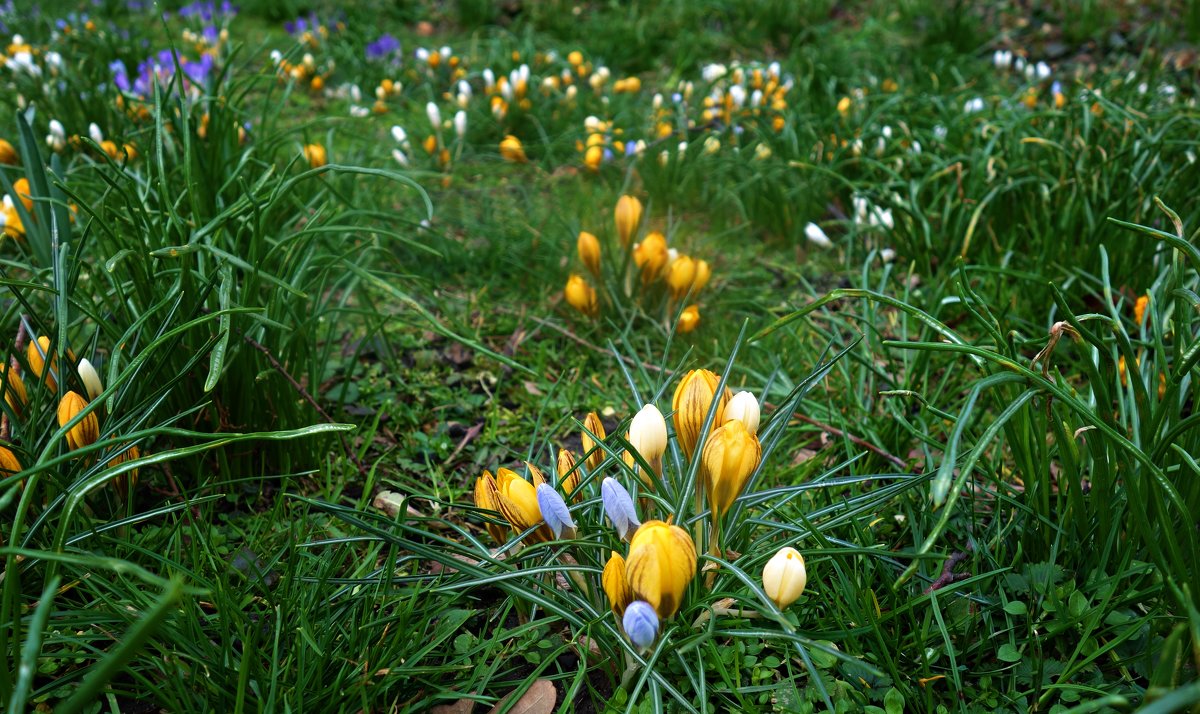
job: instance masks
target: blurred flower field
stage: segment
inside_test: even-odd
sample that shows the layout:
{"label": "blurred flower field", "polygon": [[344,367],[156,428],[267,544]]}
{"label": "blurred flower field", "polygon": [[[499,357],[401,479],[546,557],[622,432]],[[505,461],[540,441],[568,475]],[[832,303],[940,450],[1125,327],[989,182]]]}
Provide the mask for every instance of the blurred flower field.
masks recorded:
{"label": "blurred flower field", "polygon": [[1200,3],[697,0],[614,3],[457,0],[448,3],[89,0],[40,4],[0,4],[0,398],[0,700],[3,711],[108,712],[1177,712],[1200,708],[1200,286],[1197,55]]}

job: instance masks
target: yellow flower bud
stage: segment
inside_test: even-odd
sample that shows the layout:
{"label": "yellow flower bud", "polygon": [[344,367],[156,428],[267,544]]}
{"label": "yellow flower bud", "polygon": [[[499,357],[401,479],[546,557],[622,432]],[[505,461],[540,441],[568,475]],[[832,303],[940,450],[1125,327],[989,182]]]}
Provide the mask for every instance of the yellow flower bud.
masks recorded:
{"label": "yellow flower bud", "polygon": [[593,171],[598,171],[603,159],[603,148],[600,146],[592,146],[587,148],[584,158],[584,163],[586,167]]}
{"label": "yellow flower bud", "polygon": [[657,231],[649,233],[634,251],[634,261],[641,270],[643,283],[648,284],[660,277],[669,260],[669,251],[665,237]]}
{"label": "yellow flower bud", "polygon": [[1134,308],[1135,322],[1140,328],[1143,318],[1149,302],[1149,295],[1142,295],[1137,298]]}
{"label": "yellow flower bud", "polygon": [[[589,412],[583,423],[584,429],[581,435],[582,452],[588,454],[586,463],[589,470],[594,472],[604,460],[606,455],[603,449],[598,447],[598,441],[603,441],[606,437],[606,431],[598,415],[594,412]],[[595,440],[588,433],[595,435]]]}
{"label": "yellow flower bud", "polygon": [[[497,496],[500,511],[509,522],[515,533],[520,533],[543,521],[534,486],[514,472],[505,468],[500,468],[496,474]],[[530,535],[531,541],[550,540],[553,536],[544,525]]]}
{"label": "yellow flower bud", "polygon": [[311,168],[319,168],[327,164],[327,151],[321,144],[309,144],[304,146],[303,151],[304,157],[309,163]]}
{"label": "yellow flower bud", "polygon": [[676,299],[681,298],[690,291],[695,283],[697,262],[689,256],[681,255],[669,264],[667,275],[667,284],[672,296]]}
{"label": "yellow flower bud", "polygon": [[783,547],[766,564],[762,573],[763,588],[768,597],[782,610],[797,600],[805,589],[807,578],[804,560],[801,554],[792,547]]}
{"label": "yellow flower bud", "polygon": [[[705,420],[715,395],[720,378],[710,370],[690,370],[681,381],[673,396],[672,408],[674,412],[673,420],[677,437],[689,459],[693,456]],[[720,396],[714,418],[713,425],[723,424],[725,406],[731,395],[727,387]]]}
{"label": "yellow flower bud", "polygon": [[577,242],[577,249],[581,261],[593,276],[599,279],[601,272],[601,249],[599,241],[595,235],[585,231],[580,231]]}
{"label": "yellow flower bud", "polygon": [[518,163],[524,163],[528,160],[521,143],[519,139],[512,135],[507,135],[500,143],[499,148],[501,156],[508,161]]}
{"label": "yellow flower bud", "polygon": [[16,150],[10,142],[4,139],[0,139],[0,163],[8,165],[14,165],[20,162]]}
{"label": "yellow flower bud", "polygon": [[39,380],[43,380],[43,375],[45,371],[47,360],[49,361],[49,372],[44,375],[44,383],[52,392],[56,392],[57,388],[56,376],[57,370],[57,359],[51,351],[51,343],[49,337],[44,335],[29,343],[26,350],[26,356],[30,369]]}
{"label": "yellow flower bud", "polygon": [[603,570],[602,577],[602,585],[610,603],[612,610],[618,618],[623,616],[625,608],[633,601],[633,594],[627,578],[626,561],[619,553],[613,551]]}
{"label": "yellow flower bud", "polygon": [[626,571],[629,584],[636,598],[644,600],[654,607],[661,619],[668,619],[679,609],[686,589],[697,572],[697,555],[691,536],[682,528],[655,519],[644,523],[632,537]]}
{"label": "yellow flower bud", "polygon": [[688,333],[694,330],[697,326],[700,320],[698,305],[693,304],[685,308],[681,313],[678,320],[677,327],[678,332],[683,333]]}
{"label": "yellow flower bud", "polygon": [[[476,479],[474,493],[474,501],[477,508],[495,512],[500,512],[497,486],[491,473],[485,470],[482,475]],[[488,532],[497,543],[504,543],[506,539],[504,529],[496,524],[489,522],[484,524]]]}
{"label": "yellow flower bud", "polygon": [[20,415],[24,406],[28,402],[26,388],[17,370],[6,364],[0,364],[0,377],[6,377],[3,387],[5,401],[16,415]]}
{"label": "yellow flower bud", "polygon": [[[138,481],[138,469],[135,468],[116,477],[113,482],[114,487],[124,500],[129,498]],[[108,462],[109,468],[114,468],[125,462],[133,461],[140,458],[140,452],[137,446],[133,445]]]}
{"label": "yellow flower bud", "polygon": [[[578,489],[581,479],[581,471],[576,466],[576,460],[572,454],[565,449],[559,449],[557,463],[557,472],[559,479],[559,483],[565,495],[570,496]],[[581,500],[582,493],[576,495],[572,500],[577,503]]]}
{"label": "yellow flower bud", "polygon": [[713,521],[717,522],[741,493],[748,479],[757,467],[761,456],[761,447],[756,437],[752,435],[741,421],[731,420],[712,431],[704,446],[701,463],[702,478],[708,490],[709,503],[713,513]]}
{"label": "yellow flower bud", "polygon": [[598,313],[598,304],[596,292],[586,281],[583,277],[576,274],[571,274],[564,290],[564,295],[567,303],[583,314],[595,317]]}
{"label": "yellow flower bud", "polygon": [[[99,423],[94,411],[90,413],[68,431],[66,436],[68,444],[70,450],[75,450],[94,443],[99,439]],[[63,427],[85,409],[88,403],[83,397],[73,391],[68,391],[62,398],[58,405],[57,416],[59,426]]]}
{"label": "yellow flower bud", "polygon": [[0,445],[0,479],[4,479],[21,472],[23,468],[16,456],[9,448]]}
{"label": "yellow flower bud", "polygon": [[32,198],[32,194],[29,182],[26,177],[22,177],[13,182],[13,192],[24,206],[27,212],[32,212],[34,203]]}
{"label": "yellow flower bud", "polygon": [[6,195],[0,207],[0,225],[3,225],[3,231],[6,236],[16,239],[23,239],[25,236],[25,231],[22,219],[16,208],[16,206],[11,197]]}
{"label": "yellow flower bud", "polygon": [[643,210],[641,202],[635,196],[623,195],[618,200],[614,213],[615,223],[621,243],[625,246],[629,245],[639,225]]}

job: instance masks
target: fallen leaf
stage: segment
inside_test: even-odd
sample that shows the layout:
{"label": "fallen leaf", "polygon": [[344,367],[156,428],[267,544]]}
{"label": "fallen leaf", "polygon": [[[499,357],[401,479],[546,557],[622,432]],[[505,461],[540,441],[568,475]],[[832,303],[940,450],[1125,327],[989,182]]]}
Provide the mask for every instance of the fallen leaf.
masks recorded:
{"label": "fallen leaf", "polygon": [[396,516],[405,505],[405,496],[397,492],[384,490],[378,493],[373,500],[372,505],[383,512],[392,517]]}
{"label": "fallen leaf", "polygon": [[[538,679],[509,710],[510,714],[552,714],[557,698],[557,692],[552,682],[547,679]],[[488,714],[496,714],[503,709],[512,694],[499,701]]]}
{"label": "fallen leaf", "polygon": [[476,703],[474,699],[462,698],[453,703],[435,706],[430,709],[431,714],[471,714]]}
{"label": "fallen leaf", "polygon": [[537,384],[532,381],[526,380],[524,383],[524,387],[528,394],[535,396],[543,396],[543,393],[537,385]]}

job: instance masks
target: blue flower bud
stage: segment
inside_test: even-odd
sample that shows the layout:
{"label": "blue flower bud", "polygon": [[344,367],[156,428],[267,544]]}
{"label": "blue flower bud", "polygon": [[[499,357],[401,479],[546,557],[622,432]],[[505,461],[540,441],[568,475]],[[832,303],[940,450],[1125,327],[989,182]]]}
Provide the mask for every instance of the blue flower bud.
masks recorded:
{"label": "blue flower bud", "polygon": [[617,481],[611,477],[606,477],[602,483],[602,501],[605,512],[622,539],[628,540],[641,524],[637,516],[632,498],[626,489]]}
{"label": "blue flower bud", "polygon": [[566,531],[568,538],[574,538],[576,525],[572,519],[565,501],[551,486],[545,483],[540,483],[536,489],[537,501],[544,521],[558,540]]}
{"label": "blue flower bud", "polygon": [[655,609],[645,601],[638,600],[631,603],[625,610],[622,623],[627,636],[632,643],[643,650],[653,644],[658,632],[659,622]]}

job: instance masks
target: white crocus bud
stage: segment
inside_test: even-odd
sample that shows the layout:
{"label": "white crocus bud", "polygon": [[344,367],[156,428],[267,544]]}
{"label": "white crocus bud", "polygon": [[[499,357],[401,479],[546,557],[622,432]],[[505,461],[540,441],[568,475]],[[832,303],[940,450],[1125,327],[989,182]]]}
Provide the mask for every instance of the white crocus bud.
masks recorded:
{"label": "white crocus bud", "polygon": [[467,129],[467,115],[465,111],[459,110],[454,117],[454,125],[455,131],[458,137],[461,138],[465,136]]}
{"label": "white crocus bud", "polygon": [[442,122],[439,108],[433,101],[426,104],[426,111],[427,117],[432,127],[436,130],[440,128]]}
{"label": "white crocus bud", "polygon": [[409,162],[408,158],[404,152],[397,148],[392,150],[392,155],[395,160],[402,166],[408,166]]}
{"label": "white crocus bud", "polygon": [[647,404],[635,415],[630,424],[629,439],[631,445],[653,469],[657,475],[661,470],[661,458],[667,447],[667,429],[664,417],[654,404]]}
{"label": "white crocus bud", "polygon": [[822,248],[830,248],[834,245],[825,232],[815,223],[810,222],[806,224],[804,231],[806,238],[812,243]]}
{"label": "white crocus bud", "polygon": [[88,132],[90,137],[97,145],[104,141],[104,137],[98,125],[94,122],[89,124]]}
{"label": "white crocus bud", "polygon": [[95,368],[88,359],[84,358],[79,361],[78,368],[78,373],[83,384],[89,400],[95,400],[104,390],[99,374]]}
{"label": "white crocus bud", "polygon": [[767,596],[782,610],[797,600],[802,594],[808,582],[804,560],[800,553],[791,547],[783,547],[765,565],[762,575],[763,589]]}
{"label": "white crocus bud", "polygon": [[724,413],[724,423],[735,420],[741,422],[752,435],[756,435],[760,419],[760,407],[754,395],[747,391],[741,391],[734,395],[727,404]]}

